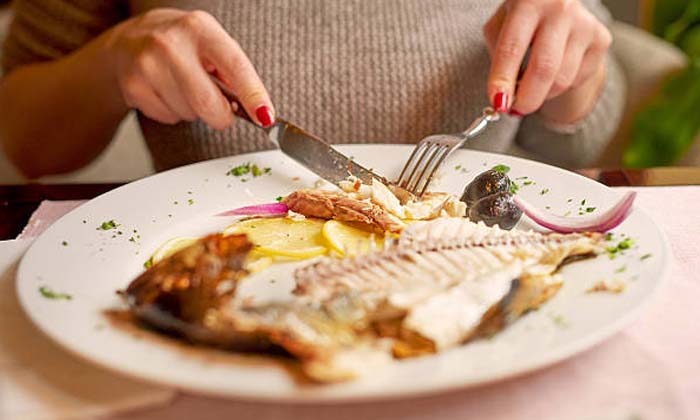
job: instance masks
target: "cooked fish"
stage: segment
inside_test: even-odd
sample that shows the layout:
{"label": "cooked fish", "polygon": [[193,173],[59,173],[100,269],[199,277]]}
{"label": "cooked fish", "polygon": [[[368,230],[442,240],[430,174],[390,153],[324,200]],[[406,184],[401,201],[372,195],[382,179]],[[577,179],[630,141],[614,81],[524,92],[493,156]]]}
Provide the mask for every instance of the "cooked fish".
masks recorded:
{"label": "cooked fish", "polygon": [[403,202],[384,184],[374,179],[370,185],[363,184],[353,176],[346,181],[341,182],[342,191],[330,191],[314,189],[296,191],[284,199],[284,203],[294,212],[302,214],[306,216],[350,222],[358,222],[373,226],[384,232],[400,233],[406,226],[406,220],[429,220],[441,217],[464,217],[466,213],[466,205],[451,194],[430,192],[425,194],[419,201],[414,197]]}
{"label": "cooked fish", "polygon": [[349,222],[357,222],[377,227],[382,231],[397,233],[401,232],[406,226],[402,220],[388,212],[382,207],[368,200],[358,199],[343,193],[313,189],[296,191],[287,196],[283,201],[291,211],[310,217],[325,219],[332,219]]}
{"label": "cooked fish", "polygon": [[399,245],[368,257],[338,261],[325,260],[298,270],[296,294],[310,301],[322,301],[350,291],[360,294],[364,303],[373,310],[374,321],[401,318],[397,338],[405,338],[410,342],[397,342],[394,353],[399,356],[440,350],[460,344],[477,334],[481,323],[485,318],[510,320],[537,306],[559,289],[562,280],[555,273],[568,258],[594,255],[601,251],[602,236],[577,234],[565,235],[515,231],[509,232],[460,219],[447,219],[413,225],[404,233]]}
{"label": "cooked fish", "polygon": [[258,304],[234,297],[238,281],[245,276],[244,262],[252,246],[244,235],[211,235],[159,262],[135,280],[126,290],[127,300],[139,318],[159,328],[179,333],[194,342],[247,351],[266,351],[282,348],[299,360],[303,370],[310,378],[323,382],[346,380],[371,372],[393,357],[410,357],[454,347],[474,337],[495,332],[528,310],[536,307],[553,295],[561,284],[557,269],[573,258],[594,255],[600,251],[601,236],[578,234],[564,235],[500,230],[460,219],[441,219],[411,224],[398,240],[388,243],[384,251],[342,260],[327,258],[295,271],[295,298],[289,301]]}

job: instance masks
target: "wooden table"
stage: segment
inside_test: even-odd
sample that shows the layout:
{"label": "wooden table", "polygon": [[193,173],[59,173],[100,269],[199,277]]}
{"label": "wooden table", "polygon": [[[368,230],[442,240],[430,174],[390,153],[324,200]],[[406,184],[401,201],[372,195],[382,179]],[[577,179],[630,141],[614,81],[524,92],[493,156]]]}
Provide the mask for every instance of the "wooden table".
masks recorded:
{"label": "wooden table", "polygon": [[[118,183],[108,184],[36,184],[0,186],[0,240],[14,239],[22,230],[28,221],[31,215],[43,200],[77,200],[90,199],[122,185]],[[700,185],[700,168],[656,168],[643,170],[618,170],[588,169],[577,171],[583,175],[596,180],[608,186],[648,186],[671,185]]]}

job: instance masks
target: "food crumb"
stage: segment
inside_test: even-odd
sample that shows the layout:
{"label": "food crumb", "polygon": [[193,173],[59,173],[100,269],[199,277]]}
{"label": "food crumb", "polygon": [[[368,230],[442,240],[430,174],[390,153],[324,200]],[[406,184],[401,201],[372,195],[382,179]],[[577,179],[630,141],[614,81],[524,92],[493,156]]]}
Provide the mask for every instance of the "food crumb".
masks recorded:
{"label": "food crumb", "polygon": [[599,293],[603,292],[619,294],[625,290],[626,284],[622,281],[617,279],[608,281],[600,280],[591,287],[585,292],[589,293]]}
{"label": "food crumb", "polygon": [[63,242],[62,240],[62,246],[68,246],[68,242],[64,240]]}

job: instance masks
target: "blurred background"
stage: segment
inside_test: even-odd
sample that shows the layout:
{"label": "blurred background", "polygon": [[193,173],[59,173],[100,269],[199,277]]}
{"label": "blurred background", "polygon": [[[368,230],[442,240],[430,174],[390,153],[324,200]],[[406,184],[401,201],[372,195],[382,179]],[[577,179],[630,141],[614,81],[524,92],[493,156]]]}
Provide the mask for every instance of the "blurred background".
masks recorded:
{"label": "blurred background", "polygon": [[[623,66],[629,87],[626,112],[618,133],[597,165],[602,168],[672,166],[700,166],[700,0],[604,0],[616,20],[612,28],[615,41],[614,51]],[[118,182],[132,180],[154,173],[136,119],[132,115],[125,120],[110,147],[94,162],[84,169],[68,175],[47,177],[38,180],[47,183],[94,182]],[[25,182],[14,170],[0,150],[0,185]],[[9,1],[0,0],[0,43],[4,38],[11,16]]]}

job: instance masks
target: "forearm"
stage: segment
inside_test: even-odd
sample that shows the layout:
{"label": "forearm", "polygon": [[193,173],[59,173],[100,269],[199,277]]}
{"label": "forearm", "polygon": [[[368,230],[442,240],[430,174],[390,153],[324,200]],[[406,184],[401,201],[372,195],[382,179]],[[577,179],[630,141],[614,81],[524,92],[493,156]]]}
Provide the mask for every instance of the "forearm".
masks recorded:
{"label": "forearm", "polygon": [[108,144],[128,109],[122,98],[108,60],[99,44],[94,41],[70,55],[56,61],[34,64],[18,68],[3,79],[0,85],[0,139],[8,156],[21,172],[31,178],[70,171],[82,167],[94,159]]}

